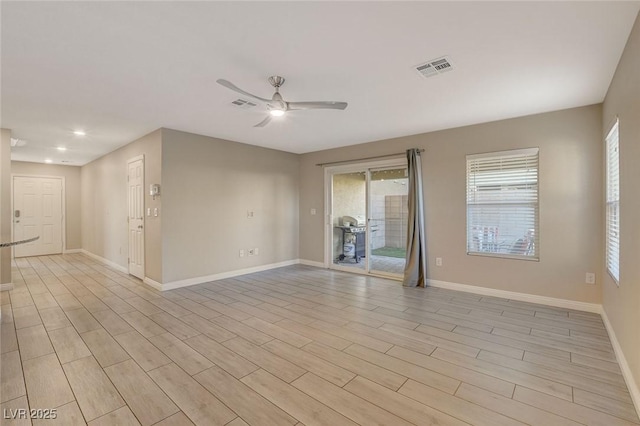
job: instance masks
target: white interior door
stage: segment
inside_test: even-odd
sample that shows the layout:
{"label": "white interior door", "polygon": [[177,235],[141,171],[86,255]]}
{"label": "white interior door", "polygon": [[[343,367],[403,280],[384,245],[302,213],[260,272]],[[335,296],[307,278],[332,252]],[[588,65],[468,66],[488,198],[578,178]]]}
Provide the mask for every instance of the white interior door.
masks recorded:
{"label": "white interior door", "polygon": [[30,177],[21,177],[15,176],[13,180],[13,202],[14,240],[18,241],[39,236],[38,240],[30,243],[15,246],[14,257],[36,256],[62,253],[63,249],[62,226],[63,217],[62,208],[62,179],[58,178]]}
{"label": "white interior door", "polygon": [[128,264],[129,274],[144,280],[144,175],[144,163],[143,159],[137,159],[128,161]]}

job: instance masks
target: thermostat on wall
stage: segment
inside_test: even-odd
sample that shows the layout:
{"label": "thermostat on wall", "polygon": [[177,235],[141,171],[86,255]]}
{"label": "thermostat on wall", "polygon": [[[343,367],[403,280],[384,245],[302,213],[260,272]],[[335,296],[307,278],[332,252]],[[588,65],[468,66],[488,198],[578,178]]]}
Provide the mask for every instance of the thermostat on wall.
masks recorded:
{"label": "thermostat on wall", "polygon": [[153,197],[160,195],[160,185],[158,184],[151,184],[150,186],[149,195]]}

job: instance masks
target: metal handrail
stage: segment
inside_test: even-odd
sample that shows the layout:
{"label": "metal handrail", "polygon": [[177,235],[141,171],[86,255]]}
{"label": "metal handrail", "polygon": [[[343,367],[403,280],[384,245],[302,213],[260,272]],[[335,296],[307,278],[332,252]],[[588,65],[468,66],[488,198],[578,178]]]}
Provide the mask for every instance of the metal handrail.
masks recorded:
{"label": "metal handrail", "polygon": [[0,243],[0,248],[2,248],[9,247],[21,244],[24,244],[38,240],[41,237],[37,236],[32,238],[19,241],[4,243]]}

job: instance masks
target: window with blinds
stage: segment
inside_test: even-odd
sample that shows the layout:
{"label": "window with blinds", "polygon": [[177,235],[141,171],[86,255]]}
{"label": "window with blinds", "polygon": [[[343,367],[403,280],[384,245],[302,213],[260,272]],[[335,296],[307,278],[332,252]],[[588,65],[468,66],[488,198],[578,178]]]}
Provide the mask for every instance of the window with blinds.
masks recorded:
{"label": "window with blinds", "polygon": [[538,192],[539,148],[526,149],[473,155],[467,156],[467,254],[496,256],[532,260],[539,260],[539,223]]}
{"label": "window with blinds", "polygon": [[618,121],[616,121],[606,138],[606,258],[607,270],[617,283],[619,282],[620,231],[620,210],[619,206],[620,200],[619,169],[619,138]]}

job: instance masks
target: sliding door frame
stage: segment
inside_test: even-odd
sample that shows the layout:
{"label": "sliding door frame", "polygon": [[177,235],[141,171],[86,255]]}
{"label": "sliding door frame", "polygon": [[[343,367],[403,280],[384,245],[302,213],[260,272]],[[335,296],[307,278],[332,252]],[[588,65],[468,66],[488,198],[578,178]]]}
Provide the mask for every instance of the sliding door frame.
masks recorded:
{"label": "sliding door frame", "polygon": [[[379,276],[397,280],[402,279],[395,275],[378,271],[373,274],[370,270],[370,245],[371,231],[369,226],[371,205],[370,194],[370,177],[371,170],[387,169],[396,167],[400,168],[407,167],[407,158],[400,157],[381,160],[357,162],[342,165],[324,166],[324,190],[325,194],[324,213],[324,225],[325,229],[324,238],[324,268],[355,273],[363,275]],[[346,173],[351,172],[364,172],[365,176],[366,192],[365,191],[366,220],[365,269],[344,267],[333,263],[333,234],[334,230],[333,203],[333,176],[337,174]]]}

